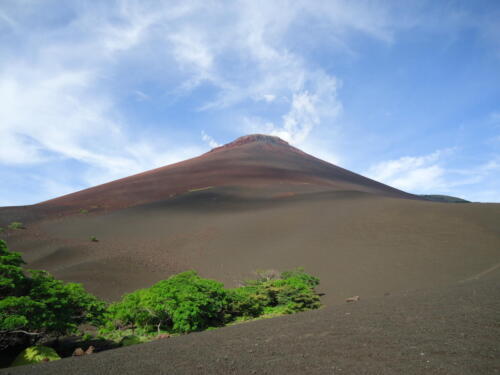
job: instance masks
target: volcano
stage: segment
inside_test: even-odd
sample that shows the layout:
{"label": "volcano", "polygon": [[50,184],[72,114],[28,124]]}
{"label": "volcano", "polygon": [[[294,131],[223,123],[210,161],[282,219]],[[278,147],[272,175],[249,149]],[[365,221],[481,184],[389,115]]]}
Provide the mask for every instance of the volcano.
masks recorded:
{"label": "volcano", "polygon": [[[112,300],[121,295],[187,269],[197,269],[202,275],[235,285],[258,269],[304,267],[321,278],[327,303],[340,303],[346,295],[376,295],[397,289],[439,284],[466,277],[471,272],[479,271],[498,256],[498,231],[494,218],[499,205],[464,204],[456,205],[431,202],[364,177],[306,154],[277,137],[256,134],[242,137],[195,158],[128,177],[34,205],[0,209],[0,226],[16,220],[27,223],[28,230],[8,233],[16,249],[24,253],[30,267],[45,269],[65,280],[81,282],[101,297]],[[470,262],[465,265],[463,260],[470,257]],[[88,240],[92,237],[98,238],[98,242]]]}
{"label": "volcano", "polygon": [[[62,280],[80,282],[91,292],[109,301],[117,300],[125,293],[149,286],[178,272],[194,269],[202,276],[222,281],[227,287],[236,286],[260,269],[284,270],[300,267],[321,279],[319,291],[327,308],[269,322],[262,321],[144,345],[138,350],[121,349],[93,356],[80,367],[69,360],[40,365],[31,373],[159,373],[169,368],[174,373],[250,373],[298,373],[331,373],[332,368],[350,368],[355,373],[365,373],[367,367],[377,373],[430,373],[493,373],[496,361],[483,358],[498,358],[498,328],[495,321],[500,303],[498,289],[500,278],[500,204],[461,203],[457,204],[432,202],[369,179],[311,156],[276,137],[256,134],[243,137],[195,158],[128,177],[30,206],[0,208],[0,226],[5,227],[12,221],[24,221],[27,229],[6,231],[3,235],[11,249],[22,253],[30,268],[47,270]],[[362,297],[353,305],[345,305],[345,299],[352,296]],[[233,364],[213,358],[229,358],[236,358]]]}
{"label": "volcano", "polygon": [[166,200],[199,189],[211,189],[215,187],[229,186],[245,188],[255,187],[254,193],[274,192],[290,196],[301,193],[325,191],[349,191],[404,198],[419,198],[369,179],[316,158],[303,152],[277,137],[257,134],[240,137],[234,141],[195,158],[135,175],[51,200],[37,205],[41,208],[56,208],[57,212],[76,211],[80,209],[110,210]]}

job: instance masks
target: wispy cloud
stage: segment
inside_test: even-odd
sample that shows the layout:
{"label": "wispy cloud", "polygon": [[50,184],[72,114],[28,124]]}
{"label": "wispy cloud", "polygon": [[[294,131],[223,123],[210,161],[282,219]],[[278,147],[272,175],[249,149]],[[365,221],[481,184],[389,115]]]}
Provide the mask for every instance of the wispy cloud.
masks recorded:
{"label": "wispy cloud", "polygon": [[220,144],[214,140],[215,139],[205,133],[205,131],[203,131],[201,132],[202,136],[202,140],[206,143],[212,148],[215,148],[221,146],[221,144]]}
{"label": "wispy cloud", "polygon": [[[122,1],[112,6],[82,7],[78,5],[65,5],[78,15],[69,22],[40,36],[30,33],[27,22],[32,18],[31,11],[42,5],[33,4],[30,12],[15,6],[1,13],[2,20],[11,27],[22,25],[18,32],[33,50],[20,61],[18,55],[9,59],[9,48],[5,50],[0,79],[1,118],[0,131],[1,135],[0,162],[7,164],[37,163],[60,157],[73,159],[101,168],[126,172],[149,166],[147,162],[143,165],[131,154],[124,151],[131,148],[130,137],[126,134],[127,124],[121,116],[115,94],[103,84],[102,78],[113,73],[113,69],[128,60],[135,61],[143,50],[160,49],[155,58],[164,59],[166,64],[175,63],[179,78],[173,82],[187,94],[203,82],[208,82],[217,88],[216,97],[203,105],[204,110],[222,109],[246,101],[258,102],[263,99],[268,106],[280,99],[283,110],[281,123],[269,122],[269,132],[283,137],[293,143],[301,143],[322,120],[333,119],[341,107],[337,99],[338,79],[313,67],[286,47],[293,23],[299,16],[307,15],[334,24],[339,33],[351,28],[383,40],[389,39],[388,28],[380,11],[370,16],[371,6],[352,6],[341,0],[330,6],[322,2],[312,7],[306,2],[243,2],[239,4],[227,3],[222,7],[202,2],[166,2],[155,5],[146,2]],[[140,101],[149,97],[140,90],[135,88],[134,93]],[[148,71],[135,73],[147,79]],[[164,70],[172,75],[172,65]],[[242,116],[252,118],[248,113]]]}
{"label": "wispy cloud", "polygon": [[439,150],[431,154],[417,157],[405,156],[398,159],[380,162],[372,166],[366,173],[369,177],[400,189],[411,192],[429,192],[441,190],[447,186],[444,180],[444,171],[443,167],[439,165],[443,156],[449,153],[449,150]]}
{"label": "wispy cloud", "polygon": [[471,167],[455,168],[449,166],[451,160],[455,155],[457,150],[453,149],[436,150],[431,154],[420,156],[405,156],[397,159],[379,162],[370,167],[365,174],[371,178],[397,188],[413,193],[439,193],[461,195],[459,191],[464,191],[464,187],[483,184],[483,189],[477,189],[467,193],[467,199],[481,200],[479,191],[489,191],[483,195],[488,196],[489,201],[499,201],[498,194],[491,194],[492,190],[486,190],[495,186],[500,188],[500,179],[491,177],[500,175],[500,160],[498,156],[493,156],[492,159],[476,166]]}

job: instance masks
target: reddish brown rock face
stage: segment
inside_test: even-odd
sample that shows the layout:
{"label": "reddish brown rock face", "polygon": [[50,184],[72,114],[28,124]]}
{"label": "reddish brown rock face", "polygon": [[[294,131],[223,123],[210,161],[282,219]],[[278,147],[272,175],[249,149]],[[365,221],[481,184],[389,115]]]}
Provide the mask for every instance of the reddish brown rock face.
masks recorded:
{"label": "reddish brown rock face", "polygon": [[44,202],[37,205],[40,209],[57,209],[59,212],[74,213],[83,208],[87,210],[110,210],[170,199],[186,193],[202,189],[225,186],[266,189],[276,194],[292,195],[309,192],[328,191],[355,191],[395,197],[414,198],[414,196],[369,179],[313,157],[290,145],[279,137],[258,134],[241,137],[223,146],[214,149],[198,157],[135,175]]}
{"label": "reddish brown rock face", "polygon": [[254,134],[252,135],[243,136],[238,138],[234,141],[220,147],[214,148],[211,152],[240,146],[251,143],[258,142],[268,144],[285,146],[286,147],[291,147],[287,142],[278,137],[274,136],[267,135],[261,134]]}

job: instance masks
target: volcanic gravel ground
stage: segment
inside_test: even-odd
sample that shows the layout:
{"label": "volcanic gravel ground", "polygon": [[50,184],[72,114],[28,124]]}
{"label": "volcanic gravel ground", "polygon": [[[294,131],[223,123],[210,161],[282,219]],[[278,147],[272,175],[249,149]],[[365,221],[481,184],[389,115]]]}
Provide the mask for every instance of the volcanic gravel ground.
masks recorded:
{"label": "volcanic gravel ground", "polygon": [[[466,279],[500,263],[500,204],[450,204],[382,197],[360,192],[330,192],[310,193],[281,198],[272,198],[291,189],[277,185],[261,190],[237,187],[213,189],[189,193],[166,201],[115,211],[107,214],[90,214],[46,220],[26,225],[28,229],[4,233],[10,248],[23,254],[29,268],[46,270],[63,280],[83,283],[88,290],[107,300],[117,300],[123,293],[149,286],[178,272],[194,268],[202,276],[222,281],[228,287],[236,286],[243,280],[254,277],[253,271],[260,269],[285,270],[300,266],[321,279],[319,292],[326,293],[322,300],[328,305],[341,303],[349,296],[360,295],[364,298],[382,296],[387,292],[444,286]],[[100,242],[90,242],[90,236],[96,236]]]}
{"label": "volcanic gravel ground", "polygon": [[118,374],[122,375],[135,374],[444,374],[500,374],[500,274],[492,271],[481,280],[461,283],[454,286],[432,290],[421,290],[382,297],[375,299],[288,316],[245,323],[210,331],[192,334],[104,352],[85,357],[71,358],[49,363],[2,370],[2,374],[27,374],[46,375],[68,374],[81,375]]}

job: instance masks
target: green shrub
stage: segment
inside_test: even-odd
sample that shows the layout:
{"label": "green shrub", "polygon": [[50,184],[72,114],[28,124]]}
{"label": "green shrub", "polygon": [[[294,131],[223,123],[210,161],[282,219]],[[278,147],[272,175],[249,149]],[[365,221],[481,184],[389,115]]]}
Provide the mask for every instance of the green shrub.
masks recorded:
{"label": "green shrub", "polygon": [[290,313],[319,308],[321,305],[319,297],[310,286],[310,285],[301,278],[290,277],[289,279],[275,280],[265,285],[264,287],[269,294],[272,301],[271,306],[286,306],[288,313]]}
{"label": "green shrub", "polygon": [[90,212],[86,209],[80,209],[79,212],[81,214],[87,214]]}
{"label": "green shrub", "polygon": [[29,271],[28,275],[23,272],[21,266],[24,262],[19,254],[11,252],[7,249],[5,241],[0,240],[0,338],[5,341],[18,331],[25,331],[42,336],[46,334],[59,335],[76,332],[78,326],[83,323],[102,325],[102,318],[105,308],[105,304],[89,293],[79,284],[67,283],[57,280],[45,271]]}
{"label": "green shrub", "polygon": [[268,300],[265,295],[257,287],[245,286],[238,288],[228,290],[228,298],[229,302],[228,313],[233,317],[246,317],[244,318],[256,317],[262,314],[266,305],[268,304]]}
{"label": "green shrub", "polygon": [[25,226],[20,222],[13,222],[8,225],[9,230],[10,229],[16,230],[19,229],[25,229]]}
{"label": "green shrub", "polygon": [[10,252],[4,240],[0,240],[0,299],[18,294],[22,294],[26,286],[26,277],[23,272],[21,266],[24,262],[20,254],[15,252]]}
{"label": "green shrub", "polygon": [[105,317],[105,324],[103,327],[103,332],[110,332],[116,329],[125,329],[130,328],[134,329],[138,327],[152,327],[155,323],[151,312],[146,309],[143,296],[149,291],[145,289],[141,289],[123,296],[122,301],[111,304],[108,308]]}
{"label": "green shrub", "polygon": [[148,341],[141,337],[134,335],[124,336],[120,341],[120,345],[123,346],[129,346],[139,344]]}
{"label": "green shrub", "polygon": [[319,284],[319,279],[306,273],[301,268],[281,273],[274,271],[259,271],[257,280],[249,281],[241,288],[225,289],[222,283],[199,277],[195,271],[184,272],[157,283],[151,287],[126,294],[121,300],[106,307],[104,302],[89,293],[79,284],[59,281],[45,271],[23,270],[24,261],[19,253],[10,252],[4,240],[0,240],[0,351],[7,347],[10,339],[13,343],[19,333],[26,333],[33,345],[42,336],[58,336],[77,332],[80,325],[85,323],[100,327],[101,333],[118,340],[130,335],[130,340],[124,340],[123,344],[147,340],[153,333],[162,331],[184,333],[217,327],[232,321],[250,319],[264,315],[271,316],[286,314],[320,307],[320,300],[313,288]]}
{"label": "green shrub", "polygon": [[132,334],[149,334],[163,331],[185,333],[220,326],[237,319],[248,319],[267,314],[282,314],[318,308],[320,304],[319,296],[314,292],[314,287],[318,285],[319,280],[300,269],[284,272],[280,275],[278,271],[260,271],[257,280],[250,281],[243,287],[227,290],[220,282],[202,278],[193,270],[177,274],[150,287],[127,294],[121,300],[106,307],[103,302],[87,292],[80,284],[70,283],[63,283],[44,271],[23,271],[22,267],[24,263],[20,254],[9,251],[5,242],[0,239],[0,335],[8,335],[15,332],[24,331],[40,335],[62,335],[76,332],[80,324],[87,323],[100,327],[101,332],[111,334],[120,332],[119,337],[132,329]]}
{"label": "green shrub", "polygon": [[141,328],[151,331],[155,329],[159,331],[163,329],[179,333],[201,330],[211,326],[222,325],[226,320],[226,309],[228,302],[227,292],[221,283],[199,277],[194,271],[188,271],[176,275],[166,280],[161,281],[150,288],[125,295],[122,301],[111,305],[108,311],[107,319],[116,327],[128,327]]}
{"label": "green shrub", "polygon": [[91,236],[90,239],[92,242],[98,242],[99,241],[95,236]]}
{"label": "green shrub", "polygon": [[311,288],[314,288],[319,285],[320,281],[319,278],[316,277],[306,273],[302,267],[299,267],[289,271],[285,271],[281,273],[281,278],[285,280],[288,279],[299,279],[303,281],[308,284]]}
{"label": "green shrub", "polygon": [[19,354],[11,365],[12,367],[17,366],[39,363],[47,361],[52,361],[61,359],[57,352],[53,348],[42,346],[35,346],[27,348]]}
{"label": "green shrub", "polygon": [[276,276],[274,271],[258,271],[259,279],[246,281],[246,288],[253,288],[254,294],[259,296],[264,305],[264,311],[280,306],[280,309],[273,309],[273,311],[281,310],[290,313],[321,307],[319,296],[315,293],[314,289],[319,283],[319,279],[307,273],[301,268],[283,272]]}
{"label": "green shrub", "polygon": [[274,315],[297,312],[320,307],[320,299],[313,289],[320,281],[299,268],[276,276],[267,277],[276,271],[259,273],[259,279],[247,282],[245,286],[233,289],[224,289],[223,285],[215,281],[201,278],[193,271],[185,272],[159,282],[150,288],[127,294],[120,301],[109,306],[105,318],[106,322],[101,332],[112,332],[117,329],[124,330],[137,330],[146,334],[160,330],[182,333],[200,330],[222,325],[233,320],[254,318],[266,314]]}

